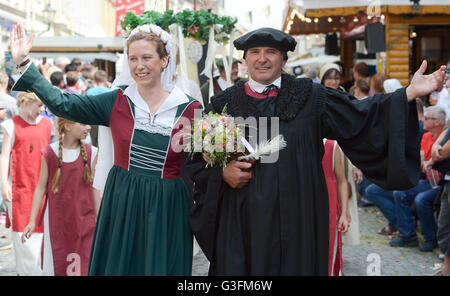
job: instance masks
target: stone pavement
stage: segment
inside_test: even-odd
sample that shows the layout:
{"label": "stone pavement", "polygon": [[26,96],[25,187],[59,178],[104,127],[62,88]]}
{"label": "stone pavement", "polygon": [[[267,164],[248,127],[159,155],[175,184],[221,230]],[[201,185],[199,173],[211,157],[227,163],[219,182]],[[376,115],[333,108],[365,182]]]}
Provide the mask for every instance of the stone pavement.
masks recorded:
{"label": "stone pavement", "polygon": [[11,230],[5,228],[5,216],[0,216],[0,276],[16,276],[16,267],[14,253],[12,246],[11,239]]}
{"label": "stone pavement", "polygon": [[[360,245],[354,246],[343,246],[344,274],[348,276],[364,276],[378,272],[376,266],[378,266],[379,274],[385,276],[418,276],[434,273],[442,261],[436,252],[424,253],[420,252],[418,248],[393,248],[388,245],[389,237],[378,235],[377,231],[387,224],[382,214],[375,207],[368,207],[366,208],[358,208],[360,225],[361,239]],[[0,247],[0,275],[5,276],[12,276],[16,275],[14,255],[13,248],[2,250]],[[201,251],[194,256],[192,275],[199,276],[207,275],[209,263]],[[6,243],[10,242],[10,230],[5,228],[4,222],[0,219],[0,246]],[[380,259],[379,264],[375,261],[378,257]]]}

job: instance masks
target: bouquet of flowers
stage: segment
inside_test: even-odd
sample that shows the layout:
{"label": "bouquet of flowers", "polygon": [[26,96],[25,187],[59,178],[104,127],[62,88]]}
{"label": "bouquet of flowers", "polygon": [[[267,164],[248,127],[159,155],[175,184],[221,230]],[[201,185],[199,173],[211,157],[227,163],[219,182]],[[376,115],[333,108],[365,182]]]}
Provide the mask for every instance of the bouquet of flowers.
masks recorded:
{"label": "bouquet of flowers", "polygon": [[205,115],[200,119],[194,119],[194,125],[191,131],[191,139],[192,139],[190,147],[192,155],[196,152],[201,152],[207,160],[207,164],[206,167],[213,167],[218,165],[225,167],[230,160],[237,157],[237,153],[245,151],[245,147],[239,142],[244,136],[243,131],[234,123],[234,119],[230,115],[226,114],[226,106],[221,114],[211,112]]}
{"label": "bouquet of flowers", "polygon": [[191,144],[187,147],[193,158],[194,152],[201,152],[207,162],[206,167],[214,167],[219,165],[224,168],[228,162],[235,159],[241,161],[259,160],[263,156],[271,154],[283,149],[286,147],[286,142],[281,134],[269,141],[265,141],[254,148],[246,141],[241,125],[236,124],[231,116],[226,113],[226,105],[220,114],[210,112],[200,119],[195,119],[193,128],[191,130]]}

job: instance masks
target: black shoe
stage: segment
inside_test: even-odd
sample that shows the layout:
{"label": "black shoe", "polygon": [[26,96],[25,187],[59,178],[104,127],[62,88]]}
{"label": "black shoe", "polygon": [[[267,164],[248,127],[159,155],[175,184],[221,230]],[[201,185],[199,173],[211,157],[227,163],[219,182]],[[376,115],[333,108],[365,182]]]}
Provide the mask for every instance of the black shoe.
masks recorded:
{"label": "black shoe", "polygon": [[426,241],[420,246],[419,250],[422,252],[432,252],[437,246],[437,242],[432,240],[433,241]]}
{"label": "black shoe", "polygon": [[365,207],[374,206],[374,204],[369,201],[363,197],[363,199],[362,197],[359,201],[358,199],[358,205],[361,207]]}
{"label": "black shoe", "polygon": [[399,237],[399,238],[391,240],[389,243],[391,247],[417,247],[418,245],[418,240],[417,238],[411,239],[406,239],[402,237]]}

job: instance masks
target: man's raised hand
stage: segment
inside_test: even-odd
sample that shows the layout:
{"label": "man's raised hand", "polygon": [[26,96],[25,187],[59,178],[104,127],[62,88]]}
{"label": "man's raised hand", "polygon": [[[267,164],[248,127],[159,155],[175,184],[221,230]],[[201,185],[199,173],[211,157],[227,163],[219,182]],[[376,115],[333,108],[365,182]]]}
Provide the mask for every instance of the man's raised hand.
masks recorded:
{"label": "man's raised hand", "polygon": [[442,66],[436,71],[428,75],[424,75],[427,68],[427,63],[424,59],[419,69],[415,73],[409,85],[406,90],[407,98],[409,102],[421,96],[427,95],[436,90],[443,84],[446,66]]}

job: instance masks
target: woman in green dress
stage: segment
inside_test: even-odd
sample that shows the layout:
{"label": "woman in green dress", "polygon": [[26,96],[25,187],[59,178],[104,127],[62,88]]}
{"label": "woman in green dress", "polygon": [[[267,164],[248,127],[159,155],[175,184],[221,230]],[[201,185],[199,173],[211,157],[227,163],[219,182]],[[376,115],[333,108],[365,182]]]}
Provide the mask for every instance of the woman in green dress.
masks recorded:
{"label": "woman in green dress", "polygon": [[190,204],[187,188],[180,177],[180,173],[185,154],[170,143],[182,144],[182,140],[176,137],[183,133],[193,119],[195,110],[201,108],[201,104],[185,94],[171,83],[174,69],[174,59],[170,58],[171,42],[169,34],[156,25],[144,25],[133,30],[127,40],[127,62],[120,78],[130,84],[101,95],[91,96],[64,94],[49,84],[39,73],[28,57],[33,38],[27,40],[23,26],[19,24],[14,26],[11,35],[11,48],[13,59],[23,74],[13,87],[15,91],[34,91],[55,115],[86,124],[108,126],[111,130],[114,149],[114,164],[108,175],[96,226],[89,264],[89,275],[190,275],[192,266],[192,235],[189,228],[188,215]]}

